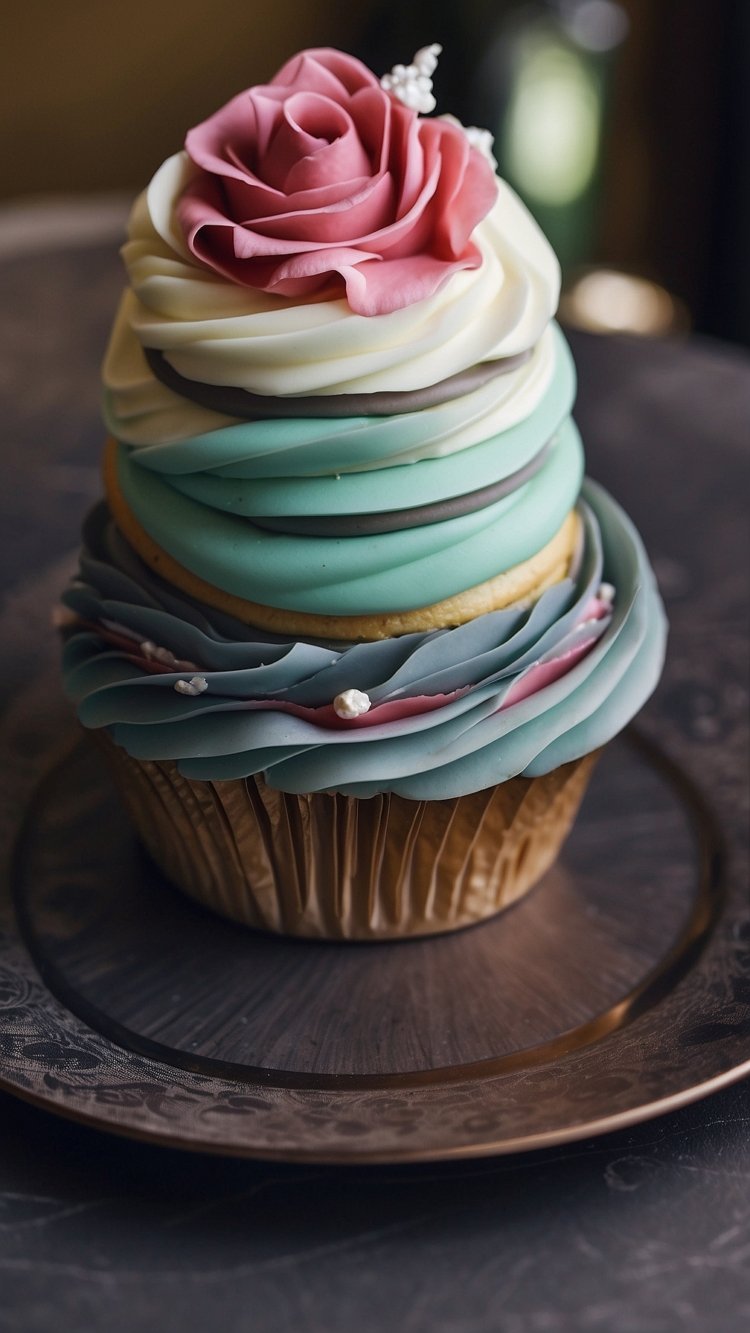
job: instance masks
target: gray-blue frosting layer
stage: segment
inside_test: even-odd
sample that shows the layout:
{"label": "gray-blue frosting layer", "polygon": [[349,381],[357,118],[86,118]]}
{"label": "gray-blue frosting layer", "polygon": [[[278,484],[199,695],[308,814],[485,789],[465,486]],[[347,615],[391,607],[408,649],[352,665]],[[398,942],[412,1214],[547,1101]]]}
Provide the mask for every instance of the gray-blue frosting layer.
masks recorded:
{"label": "gray-blue frosting layer", "polygon": [[[286,639],[257,632],[177,592],[148,571],[118,534],[102,505],[88,519],[79,577],[64,595],[67,606],[92,627],[71,633],[64,649],[64,683],[85,727],[104,728],[134,758],[175,760],[184,776],[213,781],[263,772],[269,785],[291,793],[333,790],[364,798],[387,790],[414,799],[442,799],[482,789],[520,774],[537,777],[606,743],[638,712],[658,681],[667,637],[664,613],[644,548],[630,520],[601,487],[587,480],[581,498],[584,538],[575,574],[544,593],[532,607],[522,602],[459,627],[352,646]],[[106,643],[93,627],[101,623],[138,644],[146,640],[167,649],[205,679],[208,687],[194,698],[177,692],[174,684],[194,673],[191,668],[152,674],[130,661],[123,647]],[[332,726],[300,711],[329,708],[337,693],[352,687],[367,693],[373,703],[367,726]],[[507,703],[509,694],[537,664],[551,662],[593,639],[593,647],[563,675],[517,702]],[[378,705],[440,695],[440,706],[388,721],[376,721]],[[604,580],[617,590],[611,616],[581,625],[585,609]]]}

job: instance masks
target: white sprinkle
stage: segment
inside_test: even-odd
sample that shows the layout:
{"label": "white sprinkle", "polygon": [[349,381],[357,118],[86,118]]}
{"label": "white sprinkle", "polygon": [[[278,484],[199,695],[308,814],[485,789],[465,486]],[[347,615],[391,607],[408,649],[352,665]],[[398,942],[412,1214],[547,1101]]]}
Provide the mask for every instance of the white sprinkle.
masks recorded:
{"label": "white sprinkle", "polygon": [[146,659],[156,661],[174,670],[191,671],[197,670],[197,665],[186,659],[178,659],[171,650],[157,645],[148,639],[139,643],[140,652]]}
{"label": "white sprinkle", "polygon": [[604,581],[600,586],[597,596],[601,602],[611,605],[614,602],[616,590],[612,584]]}
{"label": "white sprinkle", "polygon": [[356,689],[348,689],[338,694],[333,701],[333,707],[337,716],[343,719],[350,720],[368,712],[371,707],[371,700],[367,694]]}
{"label": "white sprinkle", "polygon": [[77,614],[69,608],[63,605],[60,605],[53,608],[51,614],[51,623],[54,629],[62,629],[71,627],[79,622],[79,618]]}
{"label": "white sprinkle", "polygon": [[172,666],[177,666],[177,659],[173,653],[169,650],[156,644],[149,640],[145,640],[139,644],[142,655],[148,660],[155,660],[165,665]]}
{"label": "white sprinkle", "polygon": [[190,696],[196,696],[201,694],[208,689],[208,682],[203,676],[193,676],[189,681],[182,679],[175,682],[174,689],[179,693]]}

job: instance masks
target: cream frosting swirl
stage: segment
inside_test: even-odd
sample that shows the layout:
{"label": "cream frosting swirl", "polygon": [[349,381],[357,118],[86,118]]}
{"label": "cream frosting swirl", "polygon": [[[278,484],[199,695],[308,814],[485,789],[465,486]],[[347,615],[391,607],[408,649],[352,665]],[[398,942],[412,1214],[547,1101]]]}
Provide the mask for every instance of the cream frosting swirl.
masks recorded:
{"label": "cream frosting swirl", "polygon": [[[129,323],[130,296],[126,293],[118,312],[104,363],[104,419],[111,433],[121,442],[145,450],[154,445],[164,454],[167,447],[202,438],[208,453],[223,450],[224,432],[233,430],[232,445],[248,440],[252,453],[254,440],[274,438],[274,452],[299,449],[303,429],[310,435],[309,457],[295,462],[299,473],[316,475],[326,470],[326,445],[338,432],[345,435],[334,470],[346,471],[365,466],[380,466],[383,459],[406,463],[461,450],[513,427],[536,411],[556,373],[565,373],[572,387],[573,375],[569,352],[560,346],[561,336],[548,326],[522,366],[495,378],[466,395],[405,414],[375,417],[360,415],[344,418],[293,416],[284,420],[242,421],[179,395],[155,376]],[[364,430],[372,440],[377,434],[378,446],[373,462],[361,461]],[[173,448],[164,471],[177,462],[178,450]],[[146,455],[140,461],[150,465]]]}
{"label": "cream frosting swirl", "polygon": [[132,289],[125,299],[125,321],[141,345],[161,351],[180,376],[210,384],[229,385],[264,395],[342,394],[416,390],[482,362],[516,354],[534,347],[555,312],[559,291],[559,265],[545,238],[508,186],[499,181],[498,201],[473,233],[482,261],[478,269],[459,271],[435,295],[374,319],[355,314],[344,300],[301,299],[294,302],[225,281],[198,264],[186,247],[175,216],[178,201],[195,172],[184,153],[166,160],[134,207],[124,257]]}

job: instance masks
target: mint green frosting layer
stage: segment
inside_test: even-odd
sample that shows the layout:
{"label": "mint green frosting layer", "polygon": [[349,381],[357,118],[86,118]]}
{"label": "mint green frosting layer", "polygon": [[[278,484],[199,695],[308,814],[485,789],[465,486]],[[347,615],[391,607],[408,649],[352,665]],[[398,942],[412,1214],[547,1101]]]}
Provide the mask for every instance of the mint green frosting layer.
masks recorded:
{"label": "mint green frosting layer", "polygon": [[[356,615],[405,611],[437,602],[482,582],[536,554],[559,529],[578,495],[583,474],[583,451],[577,431],[571,422],[537,475],[509,495],[479,511],[426,526],[370,536],[336,538],[295,536],[264,531],[240,516],[223,513],[176,491],[167,481],[139,466],[121,445],[118,456],[118,480],[123,497],[147,533],[181,565],[223,591],[269,606],[328,615]],[[471,490],[475,478],[465,451],[465,474]],[[403,486],[392,497],[391,508],[404,504]],[[421,462],[406,471],[432,466]]]}
{"label": "mint green frosting layer", "polygon": [[[85,727],[107,727],[117,743],[137,758],[174,759],[188,777],[217,780],[264,771],[269,784],[290,793],[333,789],[363,797],[391,790],[411,798],[445,798],[484,788],[520,773],[537,776],[606,742],[626,724],[651,693],[660,672],[667,628],[642,541],[626,516],[602,489],[587,481],[584,490],[585,543],[576,577],[550,589],[532,608],[520,604],[454,629],[337,649],[329,645],[258,635],[178,594],[146,570],[99,508],[89,524],[80,577],[67,592],[65,602],[87,622],[106,625],[136,645],[146,638],[190,662],[206,681],[206,692],[189,698],[173,689],[186,670],[149,675],[91,630],[74,633],[65,647],[64,680]],[[374,705],[405,704],[408,715],[364,727],[334,726],[320,724],[310,710],[328,706],[337,693],[349,687],[367,691]],[[506,704],[511,689],[541,665],[559,659],[594,640],[589,652],[562,675],[519,702]],[[591,622],[587,609],[603,578],[617,589],[611,616]],[[420,712],[420,703],[440,695],[439,707]]]}
{"label": "mint green frosting layer", "polygon": [[[208,471],[235,478],[294,478],[342,474],[392,465],[405,455],[427,449],[434,455],[450,448],[450,438],[491,414],[499,390],[493,381],[475,393],[420,412],[387,417],[362,417],[338,419],[292,419],[239,424],[170,442],[137,446],[134,451],[141,466],[173,478]],[[575,393],[575,370],[570,352],[559,328],[554,328],[554,373],[536,409],[516,425],[487,441],[487,453],[507,452],[507,473],[523,465],[554,433],[571,410]],[[104,413],[109,432],[118,440],[129,440],[128,424],[113,411],[112,395],[105,394]],[[452,456],[458,469],[463,452],[442,459],[447,464]]]}
{"label": "mint green frosting layer", "polygon": [[[541,450],[537,431],[531,448],[532,431],[516,428],[463,452],[440,459],[419,461],[413,465],[316,478],[244,479],[202,474],[169,478],[169,484],[179,492],[209,507],[240,515],[257,516],[377,514],[449,500],[473,490],[481,489],[516,473]],[[565,454],[566,465],[575,469],[580,442],[573,421],[569,416],[550,437]]]}

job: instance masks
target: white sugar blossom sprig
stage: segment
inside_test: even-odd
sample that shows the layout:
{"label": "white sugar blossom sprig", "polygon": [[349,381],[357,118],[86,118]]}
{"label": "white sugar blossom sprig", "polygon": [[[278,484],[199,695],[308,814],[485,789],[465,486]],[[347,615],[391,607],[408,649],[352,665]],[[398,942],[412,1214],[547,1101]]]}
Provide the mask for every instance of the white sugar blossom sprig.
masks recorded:
{"label": "white sugar blossom sprig", "polygon": [[[434,43],[416,52],[410,65],[397,64],[380,79],[381,86],[408,107],[420,114],[426,114],[435,110],[436,100],[432,91],[432,76],[443,48],[440,44]],[[471,146],[479,151],[495,170],[498,164],[493,152],[494,138],[489,130],[474,126],[465,126],[454,116],[446,114],[439,118],[459,127],[465,134]]]}
{"label": "white sugar blossom sprig", "polygon": [[380,80],[382,88],[389,92],[409,108],[421,114],[427,114],[435,109],[436,101],[432,91],[432,76],[437,66],[438,58],[442,51],[441,44],[434,43],[417,51],[410,65],[397,64],[386,74]]}

